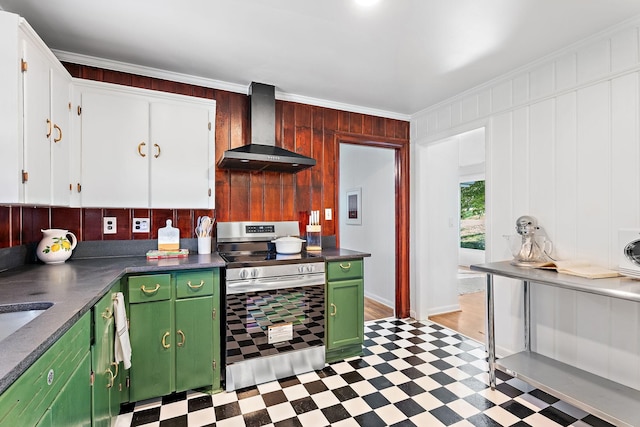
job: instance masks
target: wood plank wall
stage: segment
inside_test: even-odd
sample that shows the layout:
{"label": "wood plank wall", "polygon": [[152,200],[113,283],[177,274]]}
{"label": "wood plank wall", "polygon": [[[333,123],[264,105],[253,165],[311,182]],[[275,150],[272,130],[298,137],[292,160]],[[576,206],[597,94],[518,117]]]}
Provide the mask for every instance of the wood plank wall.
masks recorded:
{"label": "wood plank wall", "polygon": [[[396,149],[396,205],[397,209],[396,238],[396,315],[403,318],[409,316],[409,122],[284,101],[276,101],[276,145],[315,158],[317,162],[315,167],[295,174],[271,172],[248,172],[216,169],[215,210],[173,209],[116,209],[9,206],[0,206],[0,248],[36,243],[41,239],[40,229],[55,227],[74,231],[79,240],[124,240],[157,238],[157,228],[164,225],[166,219],[171,219],[180,230],[181,236],[191,236],[198,215],[215,216],[217,221],[242,221],[299,220],[303,228],[308,211],[331,208],[337,219],[339,146],[340,142],[368,144]],[[71,75],[78,78],[199,97],[216,100],[216,124],[215,147],[216,162],[225,150],[249,143],[249,99],[247,95],[171,81],[69,63],[63,63]],[[151,217],[151,232],[132,234],[131,223],[135,217]],[[102,219],[106,216],[116,216],[118,221],[117,234],[102,234]],[[321,223],[325,237],[339,234],[335,220],[325,221],[322,214]]]}
{"label": "wood plank wall", "polygon": [[[316,159],[317,166],[295,174],[270,172],[248,172],[216,169],[216,193],[215,212],[217,221],[264,220],[299,220],[303,212],[328,208],[336,209],[335,205],[337,182],[335,167],[338,151],[337,135],[345,135],[394,139],[409,143],[409,122],[278,100],[276,104],[276,144],[285,148]],[[247,95],[91,67],[65,63],[66,68],[75,77],[212,99],[216,99],[216,127],[215,144],[217,161],[225,150],[250,143],[249,114],[249,99]],[[336,233],[335,222],[322,220],[323,234],[332,235]]]}

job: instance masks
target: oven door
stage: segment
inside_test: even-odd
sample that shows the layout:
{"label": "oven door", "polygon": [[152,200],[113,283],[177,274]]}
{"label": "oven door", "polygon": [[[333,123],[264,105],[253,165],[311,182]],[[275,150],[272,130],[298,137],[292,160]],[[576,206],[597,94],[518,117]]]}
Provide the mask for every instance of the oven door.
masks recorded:
{"label": "oven door", "polygon": [[[277,279],[257,279],[252,281],[254,286],[249,290],[247,282],[242,284],[243,291],[233,290],[233,284],[227,283],[226,311],[227,319],[226,361],[227,365],[255,358],[306,349],[324,345],[324,311],[325,303],[324,274],[322,274],[322,284],[317,279],[310,282],[315,284],[300,285],[299,281]],[[280,286],[275,286],[274,281],[278,282]]]}

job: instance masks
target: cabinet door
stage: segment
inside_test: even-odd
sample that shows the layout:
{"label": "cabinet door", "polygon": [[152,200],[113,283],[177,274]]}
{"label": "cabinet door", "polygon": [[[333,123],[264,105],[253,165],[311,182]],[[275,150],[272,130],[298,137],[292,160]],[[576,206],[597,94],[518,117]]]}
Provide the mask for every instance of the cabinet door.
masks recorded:
{"label": "cabinet door", "polygon": [[69,108],[71,84],[67,73],[55,67],[51,69],[50,79],[52,132],[50,137],[51,141],[51,196],[53,205],[69,205],[71,196],[71,148],[70,112]]}
{"label": "cabinet door", "polygon": [[211,296],[199,297],[176,300],[175,310],[176,374],[176,391],[182,391],[199,387],[210,386],[214,383],[213,376],[214,372],[213,341],[213,301]]}
{"label": "cabinet door", "polygon": [[211,161],[214,156],[209,143],[212,133],[209,129],[209,108],[186,103],[152,102],[150,107],[151,123],[151,155],[150,206],[154,208],[213,208],[213,194],[210,183],[211,175],[214,171]]}
{"label": "cabinet door", "polygon": [[27,64],[27,70],[23,72],[23,114],[24,120],[23,127],[24,131],[23,138],[23,169],[26,173],[24,180],[24,203],[51,204],[51,157],[50,138],[53,128],[50,113],[50,67],[47,57],[35,44],[31,39],[25,37],[23,41],[24,45],[24,52],[23,57]]}
{"label": "cabinet door", "polygon": [[91,426],[91,386],[90,382],[91,362],[90,352],[87,351],[84,357],[79,365],[68,381],[63,387],[50,408],[52,425],[57,426]]}
{"label": "cabinet door", "polygon": [[23,77],[20,68],[20,60],[23,55],[22,32],[18,30],[20,16],[10,13],[0,13],[0,91],[2,99],[0,103],[0,120],[2,124],[0,128],[0,156],[2,163],[0,170],[0,203],[7,204],[18,203],[22,201],[23,189],[21,174],[23,163],[22,140],[23,127],[22,102],[22,88],[21,81]]}
{"label": "cabinet door", "polygon": [[83,206],[106,207],[148,207],[149,161],[149,124],[148,102],[142,98],[94,89],[84,89],[81,96],[82,108],[81,116],[82,122],[81,138],[82,150],[81,185],[81,200]]}
{"label": "cabinet door", "polygon": [[125,375],[122,364],[116,366],[114,360],[114,346],[115,330],[113,310],[113,295],[120,289],[114,289],[108,293],[95,305],[93,310],[94,344],[92,348],[92,368],[94,375],[92,415],[94,426],[111,426],[111,417],[118,416],[121,399],[121,395],[124,391],[122,387],[122,379]]}
{"label": "cabinet door", "polygon": [[167,395],[174,390],[174,358],[175,338],[171,328],[173,321],[172,304],[170,300],[145,303],[130,304],[130,337],[132,352],[130,375],[130,400],[134,402],[154,397]]}
{"label": "cabinet door", "polygon": [[344,346],[362,343],[364,334],[363,328],[364,322],[363,279],[355,279],[332,282],[328,282],[327,303],[327,339],[326,345],[328,350],[330,350]]}

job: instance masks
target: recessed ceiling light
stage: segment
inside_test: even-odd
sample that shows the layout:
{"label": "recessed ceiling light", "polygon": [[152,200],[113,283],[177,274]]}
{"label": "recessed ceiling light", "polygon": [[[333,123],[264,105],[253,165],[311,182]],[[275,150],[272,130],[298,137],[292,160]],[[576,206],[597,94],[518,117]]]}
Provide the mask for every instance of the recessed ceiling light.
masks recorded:
{"label": "recessed ceiling light", "polygon": [[361,5],[362,6],[371,6],[375,4],[380,2],[380,0],[355,0],[357,4]]}

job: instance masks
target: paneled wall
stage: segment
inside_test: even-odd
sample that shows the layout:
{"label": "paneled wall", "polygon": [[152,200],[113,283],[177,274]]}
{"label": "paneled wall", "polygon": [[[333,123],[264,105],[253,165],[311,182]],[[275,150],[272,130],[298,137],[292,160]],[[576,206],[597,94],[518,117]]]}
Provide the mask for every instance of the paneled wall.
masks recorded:
{"label": "paneled wall", "polygon": [[[562,259],[585,259],[602,266],[616,268],[620,251],[617,240],[618,228],[640,226],[640,21],[636,19],[589,38],[562,51],[433,107],[419,114],[412,123],[412,139],[418,151],[445,137],[475,127],[486,126],[488,234],[488,261],[511,259],[503,234],[514,234],[516,217],[527,214],[536,217],[554,243],[556,257]],[[534,285],[532,295],[533,345],[537,351],[640,390],[640,304]],[[521,287],[517,281],[496,279],[496,329],[498,346],[502,355],[522,348]],[[420,283],[415,286],[436,286],[431,283]]]}
{"label": "paneled wall", "polygon": [[[214,211],[182,210],[96,209],[43,207],[0,206],[0,248],[40,241],[42,228],[66,228],[76,233],[80,240],[91,240],[155,238],[159,227],[164,226],[166,219],[171,219],[181,230],[182,236],[191,236],[198,215],[215,215],[218,221],[257,220],[299,220],[301,211],[335,209],[337,179],[335,172],[337,149],[336,135],[381,138],[409,143],[409,122],[278,100],[276,104],[276,145],[316,158],[317,166],[296,174],[216,170],[216,205]],[[249,143],[249,99],[246,95],[154,78],[67,63],[66,68],[75,77],[206,98],[216,99],[216,160],[225,150]],[[131,222],[134,217],[151,217],[152,233],[131,234]],[[102,220],[103,216],[116,216],[118,220],[118,233],[110,235],[102,235]],[[322,220],[323,234],[332,235],[336,230],[334,222]]]}

